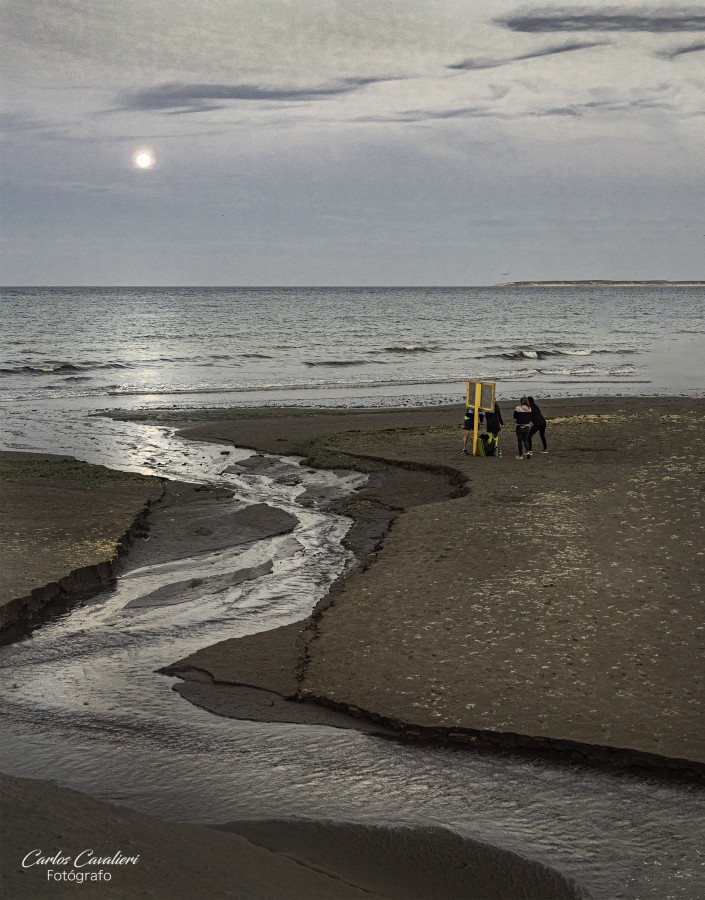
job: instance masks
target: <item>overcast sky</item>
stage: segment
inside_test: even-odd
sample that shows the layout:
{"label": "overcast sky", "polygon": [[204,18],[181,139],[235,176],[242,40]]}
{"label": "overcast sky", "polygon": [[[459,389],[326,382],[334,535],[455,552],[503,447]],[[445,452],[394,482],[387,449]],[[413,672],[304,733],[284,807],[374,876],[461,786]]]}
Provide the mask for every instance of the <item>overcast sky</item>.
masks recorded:
{"label": "overcast sky", "polygon": [[[523,279],[620,278],[705,279],[705,6],[668,3],[544,3],[535,6],[498,0],[2,0],[2,244],[0,279],[4,284],[473,285]],[[151,155],[154,164],[140,170],[133,160],[138,152]]]}

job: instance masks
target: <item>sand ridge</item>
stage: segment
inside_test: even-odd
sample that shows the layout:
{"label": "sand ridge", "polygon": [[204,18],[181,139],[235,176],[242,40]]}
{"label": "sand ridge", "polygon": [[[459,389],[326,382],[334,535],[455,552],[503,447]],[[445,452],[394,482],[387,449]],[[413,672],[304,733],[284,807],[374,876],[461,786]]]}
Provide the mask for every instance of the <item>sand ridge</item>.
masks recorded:
{"label": "sand ridge", "polygon": [[46,604],[65,598],[98,592],[114,577],[118,559],[145,529],[149,507],[164,495],[164,485],[161,479],[112,470],[64,456],[6,451],[0,454],[0,491],[3,513],[0,529],[3,557],[0,573],[0,627],[4,628],[31,617]]}

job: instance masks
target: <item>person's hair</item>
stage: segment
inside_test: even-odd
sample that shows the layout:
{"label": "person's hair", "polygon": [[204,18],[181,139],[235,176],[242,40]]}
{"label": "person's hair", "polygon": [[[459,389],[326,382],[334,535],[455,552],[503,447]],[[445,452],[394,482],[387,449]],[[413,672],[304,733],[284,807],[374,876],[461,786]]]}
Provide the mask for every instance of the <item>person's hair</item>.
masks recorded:
{"label": "person's hair", "polygon": [[532,397],[527,397],[529,405],[533,406],[534,404],[534,398]]}
{"label": "person's hair", "polygon": [[520,400],[521,405],[522,404],[524,404],[528,403],[528,399],[526,396],[522,396]]}

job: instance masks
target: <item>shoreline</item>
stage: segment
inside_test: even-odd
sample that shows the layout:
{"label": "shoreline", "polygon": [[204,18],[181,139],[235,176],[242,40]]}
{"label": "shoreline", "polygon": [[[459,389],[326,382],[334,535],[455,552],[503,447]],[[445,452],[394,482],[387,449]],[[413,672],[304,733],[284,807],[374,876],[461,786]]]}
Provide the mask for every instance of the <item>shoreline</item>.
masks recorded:
{"label": "shoreline", "polygon": [[[180,426],[182,437],[231,443],[266,453],[302,455],[306,464],[324,468],[364,471],[368,476],[367,484],[341,502],[302,496],[301,505],[315,505],[352,518],[353,524],[343,544],[355,554],[356,562],[339,578],[308,617],[289,626],[215,644],[163,668],[162,673],[183,679],[173,687],[186,699],[218,715],[267,721],[288,721],[351,727],[401,739],[450,741],[477,747],[553,755],[609,764],[688,770],[705,774],[705,751],[696,735],[703,693],[697,673],[683,670],[644,687],[644,655],[652,651],[651,664],[665,654],[641,644],[649,637],[637,628],[625,634],[633,658],[618,660],[636,710],[647,718],[649,703],[664,706],[664,693],[679,689],[681,710],[694,730],[681,754],[672,735],[664,747],[640,737],[640,725],[627,707],[621,713],[632,719],[625,733],[623,721],[612,735],[600,720],[600,707],[613,687],[594,666],[606,667],[605,654],[594,639],[592,653],[601,654],[587,674],[599,680],[602,693],[590,698],[592,725],[581,712],[576,694],[562,713],[578,711],[575,727],[549,727],[541,705],[517,727],[508,721],[486,722],[467,715],[461,708],[468,695],[451,685],[441,688],[437,663],[439,649],[430,638],[419,641],[428,609],[418,594],[423,589],[434,599],[433,614],[452,638],[459,624],[472,628],[465,602],[457,600],[482,570],[482,559],[491,559],[508,533],[502,517],[524,499],[511,494],[516,467],[530,466],[551,499],[550,516],[564,518],[556,492],[577,489],[568,467],[586,469],[593,494],[607,474],[612,486],[649,462],[648,432],[639,426],[647,415],[668,434],[683,426],[684,415],[697,417],[684,431],[692,451],[698,417],[704,417],[705,401],[689,398],[580,398],[543,402],[550,433],[558,428],[586,445],[601,428],[608,446],[573,446],[574,462],[568,462],[566,442],[558,454],[519,463],[511,458],[512,427],[507,424],[502,434],[503,460],[459,458],[458,407],[383,410],[251,409],[146,411],[139,419]],[[193,540],[194,487],[170,481],[166,501],[160,481],[160,501],[150,512],[151,523],[179,512],[182,550]],[[381,656],[400,653],[396,662],[426,693],[416,712],[399,698],[411,695]],[[366,642],[368,656],[356,677],[365,684],[359,697],[341,660],[349,661],[352,645]],[[398,612],[389,598],[400,576],[415,624],[399,631]],[[506,698],[523,680],[536,684],[536,671],[507,669],[506,657],[500,661]],[[479,610],[484,617],[497,616],[495,633],[526,613],[510,604],[503,613],[495,608],[501,597]],[[543,567],[553,565],[551,554],[571,535],[564,528],[580,528],[579,517],[588,510],[576,507],[570,523],[563,523],[543,559]],[[120,565],[124,570],[146,562],[158,551],[154,541],[138,543]],[[660,582],[671,590],[676,578],[682,591],[689,577],[699,586],[703,567],[692,569],[692,560]],[[395,631],[390,647],[355,613],[356,603],[371,618],[383,611],[382,626]],[[482,505],[477,492],[497,490],[494,510],[486,508],[488,527],[478,532],[471,518]],[[548,665],[559,666],[554,644],[565,639],[535,603],[531,614],[544,618],[554,632],[544,650]],[[616,563],[611,558],[619,542],[609,535],[600,542],[600,565],[627,565],[629,553]],[[565,693],[579,676],[573,658],[562,659],[570,668],[554,684],[542,702],[557,688]],[[451,663],[443,660],[444,672],[453,662],[475,680],[465,658],[472,641],[456,646]],[[456,592],[444,600],[429,573],[437,567]],[[167,560],[181,552],[162,526],[160,556]],[[573,593],[573,609],[565,608],[562,629],[578,627],[571,619],[587,600]],[[635,605],[636,576],[622,579],[622,600]],[[541,572],[528,572],[538,588],[560,604],[559,592],[548,581],[540,588]],[[453,528],[464,532],[474,548],[475,560],[469,562]],[[579,627],[595,632],[597,607]],[[563,459],[561,488],[551,474],[558,459]],[[635,446],[636,454],[617,449],[615,439]],[[256,527],[272,528],[269,507]],[[258,572],[235,572],[235,581],[256,577]],[[489,659],[482,670],[492,681],[494,662]],[[663,475],[669,467],[668,455],[659,450]],[[599,514],[614,517],[603,496]],[[433,510],[434,529],[441,535],[429,534],[428,511]],[[521,656],[524,633],[511,646]],[[509,548],[504,546],[503,569],[511,564]],[[170,602],[164,591],[147,602]],[[243,467],[256,474],[258,456]],[[463,504],[472,513],[469,521],[456,508]],[[438,702],[445,692],[453,694],[450,705]],[[489,473],[504,474],[495,484],[486,480]],[[404,541],[413,544],[415,556],[404,552]],[[503,580],[509,594],[517,593],[511,580]],[[679,477],[667,472],[672,492]],[[449,531],[442,522],[446,515],[455,523]],[[592,594],[596,596],[601,585],[593,577]],[[661,494],[658,503],[669,503],[668,493]],[[621,652],[612,638],[610,653]],[[595,541],[595,534],[583,534],[583,540]],[[629,528],[639,530],[638,516]],[[292,524],[273,523],[289,531]],[[575,658],[580,645],[568,652]],[[462,574],[468,565],[473,577]],[[641,616],[636,606],[629,615]]]}
{"label": "shoreline", "polygon": [[[609,713],[603,696],[590,696],[592,726],[580,712],[580,698],[575,696],[568,708],[579,719],[572,731],[561,725],[554,734],[549,727],[519,728],[480,727],[461,715],[456,722],[453,711],[445,713],[445,722],[433,723],[435,696],[427,696],[423,715],[413,714],[391,691],[380,701],[378,688],[368,679],[360,703],[342,660],[350,661],[350,645],[367,639],[377,655],[369,656],[353,675],[363,679],[370,666],[381,666],[376,677],[382,682],[394,675],[380,657],[385,645],[360,618],[351,613],[338,615],[346,603],[348,612],[362,599],[360,591],[388,591],[395,578],[395,562],[384,555],[390,541],[414,509],[417,518],[407,533],[418,540],[424,528],[422,508],[433,502],[428,496],[403,497],[404,502],[398,502],[406,487],[400,483],[400,473],[436,469],[436,476],[447,477],[449,471],[462,474],[464,465],[509,467],[554,462],[555,456],[519,463],[510,457],[512,429],[503,431],[504,460],[461,460],[456,469],[440,451],[439,442],[456,440],[451,436],[457,419],[457,408],[437,410],[354,411],[353,424],[365,426],[337,435],[341,419],[325,411],[298,410],[277,411],[271,416],[268,410],[239,410],[198,411],[202,424],[191,422],[181,432],[182,436],[231,442],[266,452],[291,453],[311,452],[308,464],[343,467],[352,461],[354,469],[372,465],[376,481],[367,491],[388,503],[396,492],[397,503],[388,504],[390,526],[360,567],[342,576],[308,619],[288,629],[287,635],[270,632],[216,644],[165,668],[165,672],[186,679],[174,689],[193,702],[220,715],[267,719],[267,711],[271,712],[271,668],[282,653],[283,642],[293,639],[295,646],[293,671],[289,673],[285,688],[274,691],[291,710],[291,721],[311,721],[310,707],[334,709],[352,716],[352,724],[363,721],[417,740],[438,739],[489,747],[560,755],[593,763],[672,769],[705,774],[703,749],[697,736],[692,737],[685,753],[674,752],[678,739],[671,738],[664,753],[657,742],[640,736],[639,718],[652,703],[664,705],[662,691],[670,690],[668,679],[646,690],[631,671],[618,673],[630,679],[629,690],[635,709],[628,722],[612,722],[613,735],[606,732],[600,715]],[[668,431],[673,431],[676,417],[690,414],[702,416],[705,405],[702,400],[675,398],[652,398],[646,401],[629,398],[589,398],[578,401],[547,401],[542,405],[551,425],[567,428],[571,424],[577,427],[576,435],[583,443],[597,424],[609,432],[611,417],[619,417],[620,438],[628,443],[633,436],[641,442],[640,467],[650,459],[639,422],[646,413],[666,422]],[[694,701],[699,708],[702,701],[695,671],[680,675],[683,711]],[[603,455],[617,450],[588,445],[577,450],[584,461],[592,457],[591,476],[594,487],[599,485]],[[488,471],[465,468],[468,478],[467,489],[458,477],[442,503],[460,501],[462,496],[484,486],[479,482],[473,483],[473,476]],[[383,443],[390,436],[399,439],[400,429],[421,429],[414,451]],[[428,660],[412,663],[402,657],[411,676],[418,678],[417,668],[421,667],[423,679],[438,682],[438,674]],[[632,645],[637,670],[643,667],[642,655],[649,649],[638,644],[648,636],[637,628],[626,636]],[[392,489],[380,485],[379,465],[386,465],[396,482]],[[611,460],[625,478],[638,460],[624,461],[625,453],[620,451],[621,460]],[[380,579],[368,574],[380,561],[385,558],[385,577]],[[270,693],[258,714],[256,707],[256,689]],[[621,583],[625,598],[636,604],[634,587]],[[602,541],[602,565],[610,558],[609,539]],[[461,561],[445,569],[447,574],[456,580]],[[387,603],[385,624],[394,623],[395,613]],[[378,614],[379,608],[366,602],[366,615]],[[347,638],[335,638],[333,634],[342,624]],[[396,542],[394,553],[404,558],[404,551]],[[384,602],[385,593],[376,595],[376,603]],[[504,496],[503,500],[512,504],[517,498]],[[537,709],[535,723],[545,716]],[[610,641],[611,652],[617,652],[614,640]],[[455,603],[453,613],[464,614]],[[371,452],[374,441],[382,444]],[[296,710],[306,709],[302,719]],[[669,466],[668,457],[663,457],[664,465]],[[697,720],[688,719],[697,729]],[[630,713],[625,705],[622,715]],[[355,578],[363,580],[356,587]],[[408,577],[404,584],[410,590]]]}

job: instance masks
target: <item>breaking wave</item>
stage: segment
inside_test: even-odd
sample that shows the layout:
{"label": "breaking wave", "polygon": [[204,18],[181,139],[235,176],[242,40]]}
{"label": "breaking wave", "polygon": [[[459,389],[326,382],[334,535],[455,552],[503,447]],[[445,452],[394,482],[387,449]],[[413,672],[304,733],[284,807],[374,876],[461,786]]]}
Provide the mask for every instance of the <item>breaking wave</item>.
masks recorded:
{"label": "breaking wave", "polygon": [[[155,385],[145,386],[133,383],[98,385],[93,388],[67,383],[69,379],[63,380],[61,384],[52,386],[53,391],[63,390],[63,396],[74,398],[80,397],[183,396],[237,395],[247,393],[257,393],[360,389],[395,388],[428,385],[463,385],[470,376],[466,373],[424,374],[419,373],[405,377],[390,378],[368,377],[316,378],[287,381],[280,380],[264,381],[253,383],[207,384],[180,386]],[[543,377],[557,377],[569,381],[587,377],[591,382],[601,378],[609,379],[621,376],[630,378],[636,370],[635,366],[622,365],[610,368],[600,368],[590,365],[571,367],[525,367],[513,371],[501,369],[475,373],[473,377],[479,377],[485,380],[508,383]],[[33,399],[31,394],[6,399],[23,400]],[[327,365],[318,362],[316,366]]]}
{"label": "breaking wave", "polygon": [[386,353],[407,354],[428,353],[435,352],[438,348],[434,346],[428,346],[411,344],[409,345],[399,345],[389,346],[380,350],[368,351],[371,353]]}
{"label": "breaking wave", "polygon": [[116,369],[125,369],[131,367],[127,364],[112,362],[114,363],[90,364],[86,363],[78,364],[50,361],[45,362],[29,363],[0,368],[0,374],[7,375],[36,375],[40,376],[47,375],[72,375],[89,371]]}
{"label": "breaking wave", "polygon": [[11,375],[23,374],[42,375],[48,375],[76,373],[82,371],[82,367],[66,363],[38,363],[34,364],[27,364],[14,367],[7,367],[0,369],[0,374]]}
{"label": "breaking wave", "polygon": [[304,365],[311,368],[318,367],[329,368],[336,367],[354,367],[368,364],[364,361],[356,360],[325,360],[323,361],[304,361]]}
{"label": "breaking wave", "polygon": [[596,349],[588,348],[555,346],[550,348],[516,349],[506,350],[502,348],[491,348],[501,351],[487,354],[480,358],[499,358],[511,360],[541,360],[553,357],[568,356],[584,357],[593,355],[610,354],[624,355],[639,352],[632,349],[612,349],[604,348]]}

